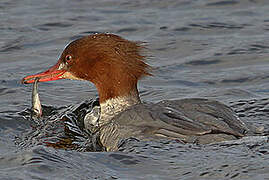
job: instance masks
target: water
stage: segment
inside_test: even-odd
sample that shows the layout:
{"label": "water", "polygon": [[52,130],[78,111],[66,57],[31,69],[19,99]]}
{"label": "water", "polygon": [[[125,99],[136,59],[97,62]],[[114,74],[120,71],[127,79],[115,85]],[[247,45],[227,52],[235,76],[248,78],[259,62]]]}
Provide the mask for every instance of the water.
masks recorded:
{"label": "water", "polygon": [[142,1],[138,0],[128,1],[83,0],[79,1],[61,0],[56,1],[24,0],[2,0],[0,4],[0,117],[0,179],[269,179],[269,144],[264,140],[251,143],[203,146],[191,145],[183,145],[175,141],[155,142],[129,142],[118,152],[111,153],[101,152],[91,152],[92,150],[101,151],[98,143],[94,148],[91,143],[96,141],[81,125],[81,118],[97,96],[96,88],[87,82],[65,80],[38,84],[45,115],[39,123],[29,120],[30,110],[31,86],[20,84],[21,77],[41,71],[55,64],[57,59],[67,43],[76,38],[97,32],[108,32],[117,34],[128,39],[148,42],[149,64],[155,67],[154,76],[143,79],[139,85],[142,100],[156,102],[163,99],[176,99],[186,97],[203,97],[217,99],[231,106],[239,114],[242,119],[256,125],[264,125],[268,135],[269,124],[268,120],[269,90],[269,20],[268,16],[269,4],[266,0],[214,0]]}

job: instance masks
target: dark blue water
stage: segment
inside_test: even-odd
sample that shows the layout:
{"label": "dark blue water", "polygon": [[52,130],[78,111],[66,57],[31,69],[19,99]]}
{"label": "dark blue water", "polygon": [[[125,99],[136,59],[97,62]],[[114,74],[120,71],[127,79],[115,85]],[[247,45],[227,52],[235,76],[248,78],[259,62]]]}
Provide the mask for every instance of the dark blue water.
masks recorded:
{"label": "dark blue water", "polygon": [[0,179],[193,179],[269,179],[269,146],[266,139],[260,139],[254,142],[205,146],[183,145],[175,141],[155,142],[130,142],[118,152],[110,153],[93,151],[102,151],[98,145],[93,146],[95,139],[83,129],[81,122],[82,117],[98,95],[95,87],[87,82],[64,80],[38,84],[42,103],[46,114],[38,124],[30,120],[31,85],[20,85],[21,77],[42,71],[55,64],[66,44],[79,37],[98,32],[114,33],[130,40],[146,41],[148,45],[149,64],[155,67],[154,76],[142,80],[139,85],[142,100],[156,102],[163,99],[177,99],[187,97],[203,97],[216,99],[229,105],[238,113],[243,120],[256,125],[264,125],[266,130],[264,135],[268,135],[269,123],[269,15],[269,3],[265,0],[187,0],[169,1],[141,0],[124,1],[50,0],[2,0],[0,4],[0,148]]}

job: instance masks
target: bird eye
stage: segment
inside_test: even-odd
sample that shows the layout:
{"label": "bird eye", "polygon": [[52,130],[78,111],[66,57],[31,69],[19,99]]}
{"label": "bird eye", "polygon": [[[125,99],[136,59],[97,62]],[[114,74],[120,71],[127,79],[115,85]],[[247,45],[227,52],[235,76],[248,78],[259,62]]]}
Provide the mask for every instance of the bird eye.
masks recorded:
{"label": "bird eye", "polygon": [[72,56],[71,55],[67,55],[65,58],[66,62],[69,62],[72,58]]}

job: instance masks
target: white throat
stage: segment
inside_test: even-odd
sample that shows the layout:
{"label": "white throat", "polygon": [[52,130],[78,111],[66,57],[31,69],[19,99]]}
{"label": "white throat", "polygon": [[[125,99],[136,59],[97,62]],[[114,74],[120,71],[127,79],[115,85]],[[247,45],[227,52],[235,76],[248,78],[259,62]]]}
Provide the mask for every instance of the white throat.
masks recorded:
{"label": "white throat", "polygon": [[119,113],[123,111],[129,107],[134,105],[140,103],[140,100],[138,96],[124,96],[122,97],[118,97],[109,99],[104,102],[100,104],[101,110],[101,116],[99,122],[99,126],[103,125],[107,123],[115,116]]}

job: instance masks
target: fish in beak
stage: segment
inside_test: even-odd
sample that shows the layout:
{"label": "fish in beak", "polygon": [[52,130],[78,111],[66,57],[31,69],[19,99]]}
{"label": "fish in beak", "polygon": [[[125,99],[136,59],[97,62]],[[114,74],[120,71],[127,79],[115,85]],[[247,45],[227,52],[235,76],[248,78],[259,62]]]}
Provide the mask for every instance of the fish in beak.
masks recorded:
{"label": "fish in beak", "polygon": [[43,82],[56,80],[63,79],[62,75],[66,72],[66,69],[62,67],[62,65],[59,61],[57,64],[47,70],[47,71],[33,75],[30,75],[23,78],[21,82],[24,84],[27,84],[34,83],[36,78],[40,79],[37,81],[39,82]]}
{"label": "fish in beak", "polygon": [[32,91],[32,109],[31,118],[35,120],[36,119],[40,118],[42,115],[42,109],[40,100],[38,92],[38,86],[39,78],[35,78],[34,81]]}

